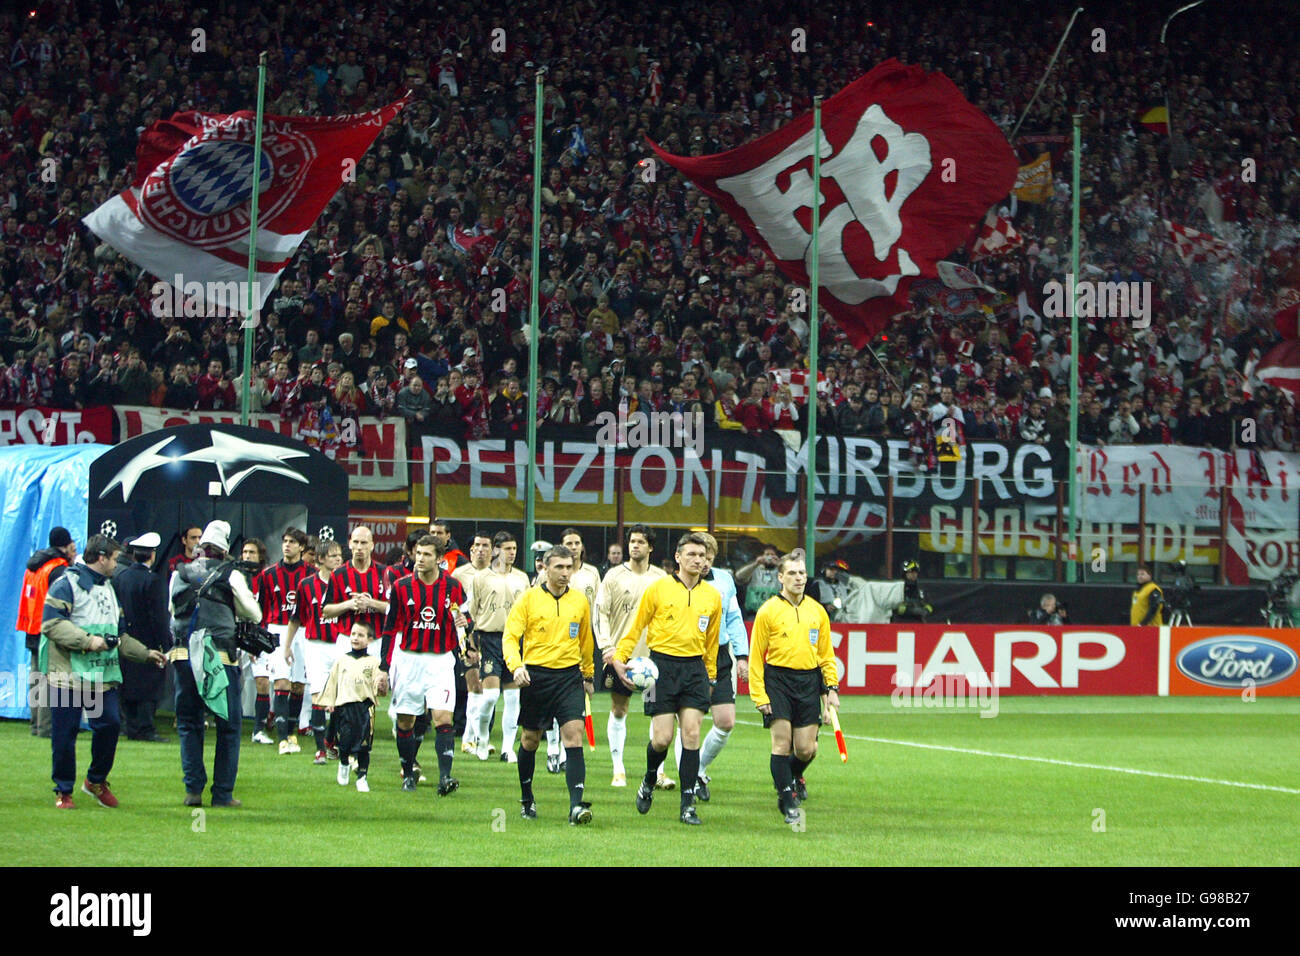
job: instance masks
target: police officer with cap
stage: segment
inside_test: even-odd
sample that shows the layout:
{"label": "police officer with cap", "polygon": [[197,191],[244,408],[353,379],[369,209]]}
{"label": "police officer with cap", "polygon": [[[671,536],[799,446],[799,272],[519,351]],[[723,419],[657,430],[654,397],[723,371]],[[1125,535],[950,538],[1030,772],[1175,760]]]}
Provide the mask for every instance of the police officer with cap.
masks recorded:
{"label": "police officer with cap", "polygon": [[[125,630],[150,649],[166,652],[171,647],[166,581],[153,570],[161,540],[156,532],[148,532],[126,542],[130,563],[119,568],[111,582],[123,612]],[[124,659],[121,663],[122,676],[121,701],[125,734],[129,740],[163,742],[169,739],[158,734],[155,725],[155,712],[164,690],[165,670],[148,664],[140,664]]]}

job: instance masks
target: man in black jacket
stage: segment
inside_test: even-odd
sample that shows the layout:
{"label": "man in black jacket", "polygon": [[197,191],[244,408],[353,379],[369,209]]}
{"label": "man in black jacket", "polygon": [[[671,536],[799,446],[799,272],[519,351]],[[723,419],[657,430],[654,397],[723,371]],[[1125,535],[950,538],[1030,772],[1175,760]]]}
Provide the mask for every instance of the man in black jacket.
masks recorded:
{"label": "man in black jacket", "polygon": [[[149,532],[126,543],[132,562],[117,572],[111,582],[123,612],[125,629],[148,648],[166,652],[171,646],[167,608],[166,582],[152,570],[161,540],[157,533]],[[123,660],[121,666],[123,679],[121,693],[124,728],[128,739],[151,742],[162,742],[168,739],[157,733],[154,721],[155,710],[163,692],[165,671],[155,666]]]}

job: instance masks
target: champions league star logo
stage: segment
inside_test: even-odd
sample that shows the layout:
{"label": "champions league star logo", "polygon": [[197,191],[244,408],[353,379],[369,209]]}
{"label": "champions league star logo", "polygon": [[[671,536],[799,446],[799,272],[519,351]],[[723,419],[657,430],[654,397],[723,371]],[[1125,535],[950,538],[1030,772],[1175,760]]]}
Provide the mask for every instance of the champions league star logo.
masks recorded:
{"label": "champions league star logo", "polygon": [[[153,169],[139,189],[138,214],[145,223],[174,240],[207,249],[219,248],[248,236],[251,218],[248,210],[254,161],[253,124],[246,119],[225,117],[186,142],[177,154]],[[317,155],[309,137],[273,128],[273,124],[266,124],[259,173],[259,219],[270,222],[295,200]]]}
{"label": "champions league star logo", "polygon": [[286,464],[290,460],[309,457],[309,453],[271,444],[249,441],[214,429],[210,434],[211,445],[171,457],[160,453],[177,439],[169,437],[147,448],[122,467],[106,485],[99,497],[104,498],[116,487],[120,487],[124,502],[129,500],[139,480],[148,472],[165,465],[180,466],[187,462],[209,463],[215,465],[224,495],[230,496],[246,478],[258,472],[265,472],[308,484],[308,479]]}

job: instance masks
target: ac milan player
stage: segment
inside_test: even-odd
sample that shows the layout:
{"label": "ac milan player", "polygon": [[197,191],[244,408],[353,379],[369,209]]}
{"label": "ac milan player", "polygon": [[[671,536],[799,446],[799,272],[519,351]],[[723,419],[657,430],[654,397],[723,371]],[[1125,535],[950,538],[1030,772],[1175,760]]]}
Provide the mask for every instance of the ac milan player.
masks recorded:
{"label": "ac milan player", "polygon": [[[331,539],[318,545],[318,565],[314,574],[304,577],[298,585],[295,604],[286,635],[280,641],[287,662],[292,666],[296,657],[302,656],[306,670],[306,683],[312,694],[311,726],[316,744],[314,764],[324,764],[328,757],[325,745],[326,725],[325,710],[319,703],[319,697],[339,652],[336,627],[340,614],[360,609],[360,602],[355,598],[342,602],[330,603],[334,573],[342,563],[342,545]],[[297,654],[294,649],[294,642],[300,628],[305,633]]]}
{"label": "ac milan player", "polygon": [[[403,791],[415,791],[418,775],[414,767],[420,741],[414,735],[415,719],[430,708],[436,731],[436,748],[439,765],[439,796],[445,796],[459,787],[451,772],[454,752],[453,715],[455,704],[454,660],[460,645],[458,635],[467,625],[462,609],[466,597],[460,584],[438,568],[441,555],[438,539],[431,535],[420,537],[415,548],[415,574],[400,579],[390,593],[390,608],[385,622],[379,693],[387,688],[387,673],[400,646],[393,696],[397,718],[397,744],[403,772]],[[477,662],[477,652],[466,649],[466,664]]]}
{"label": "ac milan player", "polygon": [[[387,568],[373,560],[374,540],[372,532],[367,526],[358,525],[349,536],[350,561],[333,572],[330,603],[345,603],[356,597],[358,610],[346,612],[339,617],[337,632],[341,639],[347,639],[353,623],[363,621],[371,624],[376,634],[380,633],[389,607],[386,597],[389,587],[385,582]],[[378,657],[379,648],[372,642],[369,653]]]}
{"label": "ac milan player", "polygon": [[[301,558],[309,540],[307,534],[299,528],[288,528],[282,539],[283,559],[260,574],[257,583],[257,593],[263,612],[263,622],[270,631],[283,640],[297,599],[297,586],[309,570]],[[271,655],[262,655],[254,664],[254,676],[268,675],[273,681],[273,711],[281,755],[300,752],[293,722],[301,709],[305,669],[300,655],[293,668],[286,662],[282,650],[278,648]]]}

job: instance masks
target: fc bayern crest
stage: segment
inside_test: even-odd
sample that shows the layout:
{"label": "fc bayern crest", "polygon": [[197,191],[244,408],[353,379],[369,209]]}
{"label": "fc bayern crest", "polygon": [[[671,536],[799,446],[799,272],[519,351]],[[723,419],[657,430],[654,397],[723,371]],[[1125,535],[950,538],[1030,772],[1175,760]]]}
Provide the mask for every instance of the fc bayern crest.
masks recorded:
{"label": "fc bayern crest", "polygon": [[[141,184],[138,211],[143,222],[173,239],[207,249],[219,248],[246,237],[249,233],[251,189],[254,160],[253,124],[243,120],[218,122],[187,141],[176,154],[155,168]],[[295,199],[317,154],[308,136],[282,130],[264,134],[259,175],[259,222],[264,225],[284,211]]]}

